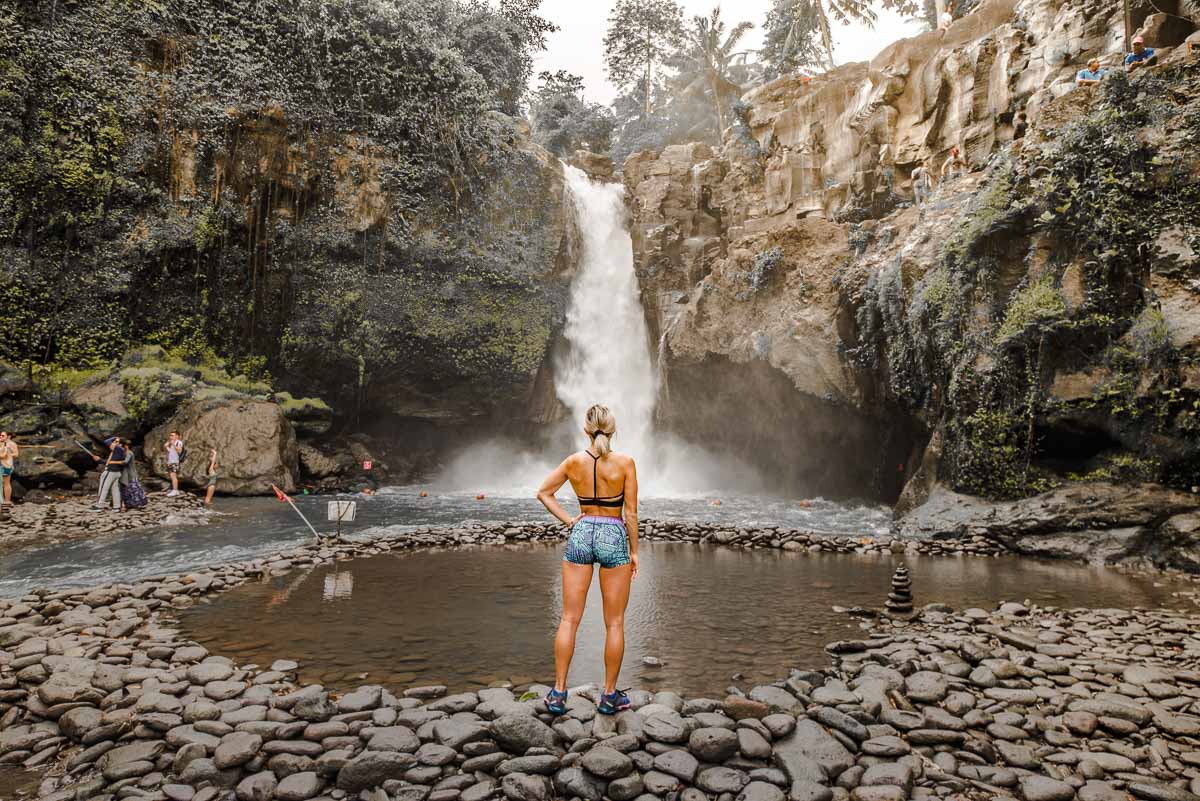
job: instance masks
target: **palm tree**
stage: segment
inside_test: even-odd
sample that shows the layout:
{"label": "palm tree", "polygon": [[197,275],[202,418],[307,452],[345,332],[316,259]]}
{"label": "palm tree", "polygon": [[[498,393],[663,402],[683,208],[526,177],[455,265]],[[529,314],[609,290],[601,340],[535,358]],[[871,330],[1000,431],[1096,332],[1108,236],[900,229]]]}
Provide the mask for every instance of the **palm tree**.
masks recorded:
{"label": "palm tree", "polygon": [[686,34],[684,43],[675,60],[680,79],[685,85],[685,92],[695,94],[708,94],[713,104],[718,127],[718,137],[726,126],[726,107],[728,99],[742,94],[742,87],[733,80],[736,60],[744,54],[736,52],[737,44],[754,25],[748,22],[737,23],[726,35],[726,26],[717,5],[708,17],[696,16]]}
{"label": "palm tree", "polygon": [[787,15],[789,22],[784,49],[785,54],[801,47],[805,37],[809,36],[815,27],[826,55],[827,67],[832,69],[835,65],[832,48],[831,19],[839,24],[845,25],[852,21],[861,21],[872,27],[878,18],[869,0],[791,0]]}
{"label": "palm tree", "polygon": [[[785,25],[786,31],[780,61],[786,63],[789,55],[799,55],[802,62],[811,52],[811,37],[815,34],[820,40],[828,68],[833,68],[833,23],[844,25],[853,22],[863,23],[874,28],[878,15],[875,11],[876,6],[911,16],[919,11],[923,3],[918,0],[776,0],[772,13],[775,23]],[[943,0],[936,0],[939,15],[946,4]],[[774,33],[768,30],[768,37]]]}

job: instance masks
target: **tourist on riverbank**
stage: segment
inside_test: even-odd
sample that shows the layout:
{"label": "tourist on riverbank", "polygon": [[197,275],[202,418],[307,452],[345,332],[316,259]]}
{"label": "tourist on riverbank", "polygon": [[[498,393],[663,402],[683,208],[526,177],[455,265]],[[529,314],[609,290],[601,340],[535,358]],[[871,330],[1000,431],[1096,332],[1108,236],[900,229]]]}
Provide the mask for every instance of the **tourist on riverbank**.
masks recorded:
{"label": "tourist on riverbank", "polygon": [[1076,81],[1077,86],[1091,86],[1099,84],[1104,76],[1105,72],[1100,66],[1101,61],[1097,58],[1093,58],[1088,61],[1086,69],[1082,69],[1077,72]]}
{"label": "tourist on riverbank", "polygon": [[15,460],[19,455],[19,447],[12,439],[8,432],[0,432],[0,480],[2,480],[2,495],[0,495],[0,502],[4,505],[12,505],[12,488],[11,483],[12,477],[15,472]]}
{"label": "tourist on riverbank", "polygon": [[174,497],[179,494],[178,481],[178,475],[184,450],[184,443],[177,431],[172,431],[164,445],[167,455],[167,469],[172,489],[167,493],[167,497]]}
{"label": "tourist on riverbank", "polygon": [[1157,63],[1157,59],[1154,49],[1145,47],[1143,37],[1137,36],[1132,39],[1132,52],[1126,55],[1124,63],[1127,72],[1131,73],[1138,69],[1143,67],[1152,66]]}
{"label": "tourist on riverbank", "polygon": [[210,457],[207,472],[207,480],[205,500],[204,502],[206,506],[211,506],[216,487],[218,476],[218,454],[216,448],[210,448]]}
{"label": "tourist on riverbank", "polygon": [[[624,652],[624,616],[629,597],[631,583],[638,570],[637,476],[634,460],[627,455],[613,452],[610,446],[616,427],[614,415],[604,405],[593,405],[586,413],[584,432],[591,446],[570,456],[551,472],[537,492],[537,497],[552,515],[571,527],[562,564],[563,611],[554,642],[555,685],[545,698],[546,709],[557,716],[566,712],[568,674],[578,630],[592,578],[594,564],[599,563],[603,613],[606,630],[604,691],[597,710],[608,716],[631,707],[629,698],[616,687]],[[582,513],[572,518],[560,505],[554,494],[569,480],[578,498]]]}
{"label": "tourist on riverbank", "polygon": [[147,497],[140,483],[136,465],[135,455],[131,445],[126,448],[126,454],[119,479],[120,493],[126,509],[137,509],[144,508],[147,504]]}
{"label": "tourist on riverbank", "polygon": [[[106,496],[112,495],[114,512],[121,512],[121,472],[125,470],[125,457],[129,455],[127,449],[121,445],[121,436],[111,436],[103,442],[108,449],[108,458],[104,460],[104,468],[100,475],[100,493],[96,497],[96,503],[91,505],[92,511],[97,512],[103,511]],[[101,457],[92,457],[99,462]]]}
{"label": "tourist on riverbank", "polygon": [[109,454],[104,464],[97,501],[91,507],[93,511],[103,511],[106,496],[111,495],[113,510],[119,512],[121,508],[122,501],[120,489],[120,479],[123,472],[128,451],[122,445],[119,437],[113,436],[103,442],[109,449]]}

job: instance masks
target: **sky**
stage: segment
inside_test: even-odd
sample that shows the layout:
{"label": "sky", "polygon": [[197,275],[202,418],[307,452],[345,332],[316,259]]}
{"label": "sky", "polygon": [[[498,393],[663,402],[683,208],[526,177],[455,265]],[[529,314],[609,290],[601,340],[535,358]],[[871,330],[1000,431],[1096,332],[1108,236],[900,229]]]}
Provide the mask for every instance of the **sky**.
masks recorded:
{"label": "sky", "polygon": [[[539,13],[559,26],[561,30],[548,36],[548,48],[537,60],[534,72],[564,70],[584,76],[587,99],[608,105],[618,92],[607,80],[603,63],[603,37],[614,0],[543,0]],[[873,30],[861,24],[834,27],[834,57],[837,64],[868,60],[896,39],[914,35],[920,31],[920,23],[910,19],[904,19],[890,11],[882,11]],[[756,25],[741,41],[745,49],[761,48],[763,34],[762,27],[772,0],[727,0],[722,6],[722,16],[729,25],[746,19]],[[707,15],[719,0],[680,0],[686,16]]]}

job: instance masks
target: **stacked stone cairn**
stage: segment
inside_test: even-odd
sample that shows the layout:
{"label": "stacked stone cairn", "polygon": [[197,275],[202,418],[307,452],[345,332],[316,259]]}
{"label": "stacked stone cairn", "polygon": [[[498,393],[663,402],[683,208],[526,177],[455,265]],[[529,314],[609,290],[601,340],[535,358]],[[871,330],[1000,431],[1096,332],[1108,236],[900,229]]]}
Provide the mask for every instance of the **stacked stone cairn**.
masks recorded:
{"label": "stacked stone cairn", "polygon": [[913,600],[911,590],[911,579],[906,566],[902,564],[893,572],[892,585],[885,607],[890,614],[899,615],[907,615],[913,613]]}

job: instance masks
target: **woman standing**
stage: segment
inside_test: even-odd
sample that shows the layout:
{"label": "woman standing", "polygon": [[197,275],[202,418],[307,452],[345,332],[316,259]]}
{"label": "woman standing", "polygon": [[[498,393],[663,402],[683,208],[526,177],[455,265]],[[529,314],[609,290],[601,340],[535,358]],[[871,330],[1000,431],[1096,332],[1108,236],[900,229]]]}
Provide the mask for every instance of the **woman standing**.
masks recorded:
{"label": "woman standing", "polygon": [[[633,458],[612,451],[611,443],[616,427],[614,415],[604,405],[595,405],[587,410],[584,430],[591,447],[570,455],[549,475],[538,490],[537,497],[555,517],[571,528],[562,564],[563,610],[554,645],[556,671],[555,684],[544,700],[548,710],[557,716],[566,713],[567,678],[578,630],[592,578],[593,564],[600,564],[600,583],[606,632],[605,655],[605,688],[597,711],[610,716],[630,707],[629,698],[616,687],[624,651],[624,616],[632,581],[638,570],[637,476]],[[569,480],[579,500],[581,514],[572,518],[555,499],[555,493]]]}
{"label": "woman standing", "polygon": [[15,470],[15,460],[19,455],[19,447],[12,439],[9,433],[0,431],[0,486],[0,504],[11,505],[12,501],[12,491],[11,480]]}

